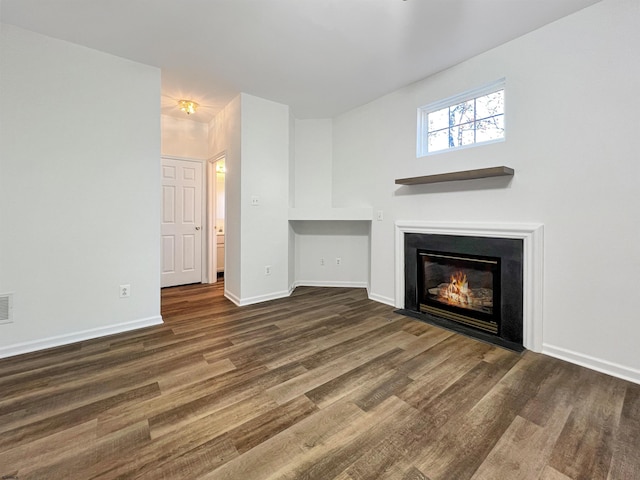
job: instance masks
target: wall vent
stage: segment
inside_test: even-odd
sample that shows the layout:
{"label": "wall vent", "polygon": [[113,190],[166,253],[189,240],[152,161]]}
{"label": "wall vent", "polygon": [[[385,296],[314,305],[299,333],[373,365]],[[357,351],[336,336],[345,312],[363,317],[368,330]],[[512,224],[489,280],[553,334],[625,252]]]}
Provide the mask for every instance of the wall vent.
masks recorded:
{"label": "wall vent", "polygon": [[0,324],[8,323],[12,323],[12,294],[0,294]]}

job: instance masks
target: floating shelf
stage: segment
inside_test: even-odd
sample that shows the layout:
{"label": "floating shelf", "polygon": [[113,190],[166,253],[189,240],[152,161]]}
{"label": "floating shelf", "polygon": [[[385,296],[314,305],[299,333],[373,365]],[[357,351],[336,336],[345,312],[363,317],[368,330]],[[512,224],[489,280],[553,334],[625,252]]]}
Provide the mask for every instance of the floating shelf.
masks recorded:
{"label": "floating shelf", "polygon": [[504,166],[494,167],[438,174],[416,177],[412,177],[395,180],[395,184],[404,185],[415,185],[465,180],[469,180],[482,178],[508,176],[514,176],[514,169]]}
{"label": "floating shelf", "polygon": [[374,218],[372,208],[289,208],[288,220],[303,221],[370,221]]}

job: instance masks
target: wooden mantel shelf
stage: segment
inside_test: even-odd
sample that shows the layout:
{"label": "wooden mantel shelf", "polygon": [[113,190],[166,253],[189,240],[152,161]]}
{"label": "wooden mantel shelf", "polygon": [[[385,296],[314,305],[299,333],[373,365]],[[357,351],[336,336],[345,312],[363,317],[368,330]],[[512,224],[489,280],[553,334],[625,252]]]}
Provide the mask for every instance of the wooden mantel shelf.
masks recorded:
{"label": "wooden mantel shelf", "polygon": [[404,185],[413,185],[434,183],[475,179],[491,177],[510,176],[514,176],[514,169],[504,166],[494,167],[438,174],[416,177],[412,177],[395,180],[395,184]]}

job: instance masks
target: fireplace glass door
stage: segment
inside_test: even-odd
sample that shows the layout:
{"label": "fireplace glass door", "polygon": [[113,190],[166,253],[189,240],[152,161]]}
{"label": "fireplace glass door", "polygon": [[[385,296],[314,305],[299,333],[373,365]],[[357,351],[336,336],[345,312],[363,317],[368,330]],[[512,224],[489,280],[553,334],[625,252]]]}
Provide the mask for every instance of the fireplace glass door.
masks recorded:
{"label": "fireplace glass door", "polygon": [[495,334],[499,334],[500,322],[500,260],[496,258],[418,250],[419,278],[419,303],[421,312],[442,317],[475,328]]}

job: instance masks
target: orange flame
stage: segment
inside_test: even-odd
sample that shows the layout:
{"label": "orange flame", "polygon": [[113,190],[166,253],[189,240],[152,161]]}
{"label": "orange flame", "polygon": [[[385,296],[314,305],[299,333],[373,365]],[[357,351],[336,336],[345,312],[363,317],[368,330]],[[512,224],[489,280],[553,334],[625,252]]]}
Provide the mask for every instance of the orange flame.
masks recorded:
{"label": "orange flame", "polygon": [[441,295],[445,297],[449,302],[463,304],[467,304],[471,303],[470,292],[466,273],[458,272],[451,276],[451,280],[447,288],[441,291]]}

